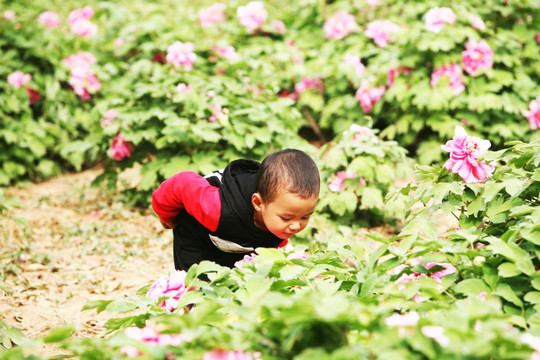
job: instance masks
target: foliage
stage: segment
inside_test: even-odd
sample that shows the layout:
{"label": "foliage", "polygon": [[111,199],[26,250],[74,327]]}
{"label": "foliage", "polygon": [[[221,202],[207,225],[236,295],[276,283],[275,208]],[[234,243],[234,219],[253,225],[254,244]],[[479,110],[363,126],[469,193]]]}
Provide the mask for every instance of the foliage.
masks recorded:
{"label": "foliage", "polygon": [[406,155],[406,150],[393,141],[384,141],[379,139],[370,128],[353,126],[332,142],[327,144],[321,149],[319,162],[322,176],[321,200],[319,204],[319,212],[330,215],[332,220],[337,224],[352,226],[356,225],[365,227],[377,225],[381,223],[403,218],[403,202],[389,203],[384,203],[384,199],[390,190],[395,188],[397,181],[408,181],[411,177],[411,161]]}
{"label": "foliage", "polygon": [[469,295],[485,292],[496,295],[503,299],[504,311],[512,316],[512,320],[515,324],[524,328],[539,329],[538,306],[540,257],[540,204],[539,200],[540,182],[538,167],[540,160],[540,142],[537,140],[530,143],[516,141],[509,144],[509,148],[486,154],[485,159],[497,162],[497,166],[492,178],[481,184],[464,184],[455,180],[458,176],[438,167],[419,167],[420,184],[403,188],[402,193],[414,192],[408,207],[418,202],[424,205],[410,213],[408,224],[402,231],[412,234],[415,239],[415,245],[434,251],[428,237],[425,215],[440,210],[454,213],[459,220],[459,229],[446,235],[448,244],[442,250],[460,257],[459,262],[463,263],[463,270],[472,274],[471,278],[458,285],[459,291]]}

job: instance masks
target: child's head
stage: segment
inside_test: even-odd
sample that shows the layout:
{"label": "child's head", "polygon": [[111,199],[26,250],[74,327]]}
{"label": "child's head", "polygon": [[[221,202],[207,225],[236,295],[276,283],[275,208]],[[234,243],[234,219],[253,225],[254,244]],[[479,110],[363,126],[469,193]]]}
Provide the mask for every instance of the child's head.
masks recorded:
{"label": "child's head", "polygon": [[264,159],[259,170],[257,185],[257,191],[252,197],[252,202],[255,210],[254,217],[255,224],[262,229],[267,230],[284,239],[288,238],[305,228],[318,200],[320,184],[320,178],[317,166],[311,157],[299,150],[287,149],[270,154]]}

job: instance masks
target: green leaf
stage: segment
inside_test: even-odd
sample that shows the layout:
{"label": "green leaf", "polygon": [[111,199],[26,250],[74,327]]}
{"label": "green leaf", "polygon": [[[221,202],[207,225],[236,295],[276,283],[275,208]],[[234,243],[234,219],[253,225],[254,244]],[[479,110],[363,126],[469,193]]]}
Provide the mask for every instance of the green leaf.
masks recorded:
{"label": "green leaf", "polygon": [[502,283],[497,285],[496,289],[497,290],[493,293],[521,308],[523,308],[523,303],[508,284],[507,284]]}
{"label": "green leaf", "polygon": [[63,327],[55,329],[54,329],[48,333],[48,334],[43,337],[43,341],[46,343],[56,343],[60,342],[69,338],[73,335],[75,331],[75,327],[72,325],[68,325]]}
{"label": "green leaf", "polygon": [[505,262],[498,266],[498,274],[503,277],[513,277],[522,274],[522,270],[521,272],[514,263],[509,262]]}
{"label": "green leaf", "polygon": [[466,279],[456,284],[455,289],[457,292],[462,293],[466,295],[473,295],[475,296],[481,293],[489,293],[491,290],[482,279]]}
{"label": "green leaf", "polygon": [[81,311],[89,310],[92,309],[96,309],[96,310],[98,314],[100,313],[107,308],[107,306],[114,300],[94,300],[96,301],[91,301],[85,304],[82,309]]}
{"label": "green leaf", "polygon": [[526,293],[524,297],[524,300],[530,303],[536,304],[540,304],[540,292],[538,291],[532,291],[527,293]]}
{"label": "green leaf", "polygon": [[378,207],[382,205],[383,203],[383,199],[382,192],[380,189],[373,187],[365,187],[362,193],[361,201],[361,205],[369,208],[374,207]]}

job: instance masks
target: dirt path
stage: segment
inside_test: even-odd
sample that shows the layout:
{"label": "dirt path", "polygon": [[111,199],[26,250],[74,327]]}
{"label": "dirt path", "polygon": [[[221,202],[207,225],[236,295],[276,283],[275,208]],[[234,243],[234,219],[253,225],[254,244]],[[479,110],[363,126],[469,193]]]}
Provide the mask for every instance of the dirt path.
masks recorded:
{"label": "dirt path", "polygon": [[0,218],[0,277],[12,294],[7,294],[0,290],[0,319],[10,325],[22,329],[25,334],[32,338],[45,335],[50,330],[66,324],[75,324],[78,330],[77,336],[86,336],[100,333],[108,317],[93,310],[80,312],[82,308],[88,301],[100,299],[115,299],[123,296],[134,297],[138,289],[173,271],[172,254],[172,234],[164,231],[149,210],[146,214],[136,213],[127,209],[115,194],[108,193],[103,189],[91,188],[90,183],[100,173],[101,169],[93,169],[80,173],[63,175],[40,184],[22,188],[11,188],[7,195],[18,200],[22,206],[9,212],[13,216],[26,221],[22,226],[7,218]]}

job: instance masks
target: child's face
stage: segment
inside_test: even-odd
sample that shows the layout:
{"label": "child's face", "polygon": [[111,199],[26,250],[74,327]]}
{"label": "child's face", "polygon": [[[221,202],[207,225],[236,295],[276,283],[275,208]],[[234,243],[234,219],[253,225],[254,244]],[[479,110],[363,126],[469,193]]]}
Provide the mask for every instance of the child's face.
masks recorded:
{"label": "child's face", "polygon": [[261,229],[269,231],[281,239],[287,239],[304,229],[307,225],[311,216],[315,209],[318,200],[318,196],[314,196],[306,199],[301,197],[296,194],[284,191],[280,193],[278,197],[271,202],[265,203],[258,193],[253,194],[252,201],[255,210],[254,217],[255,225]]}

